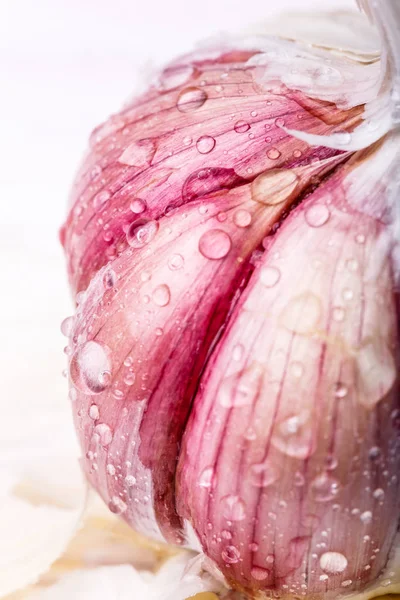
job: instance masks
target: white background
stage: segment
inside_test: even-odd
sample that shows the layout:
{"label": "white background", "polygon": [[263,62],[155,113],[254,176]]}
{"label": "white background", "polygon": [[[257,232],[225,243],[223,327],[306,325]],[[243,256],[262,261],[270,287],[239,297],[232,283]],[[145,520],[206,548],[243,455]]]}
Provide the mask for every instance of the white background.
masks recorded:
{"label": "white background", "polygon": [[353,7],[353,0],[37,0],[0,0],[0,338],[0,462],[25,453],[27,433],[32,453],[40,452],[40,441],[49,440],[56,455],[71,432],[66,383],[60,374],[64,367],[63,340],[59,330],[60,321],[70,313],[72,306],[67,287],[62,253],[58,241],[58,229],[63,220],[68,190],[91,129],[119,106],[151,69],[180,53],[191,49],[196,42],[224,31],[234,31],[266,19],[281,10],[313,7],[319,9]]}

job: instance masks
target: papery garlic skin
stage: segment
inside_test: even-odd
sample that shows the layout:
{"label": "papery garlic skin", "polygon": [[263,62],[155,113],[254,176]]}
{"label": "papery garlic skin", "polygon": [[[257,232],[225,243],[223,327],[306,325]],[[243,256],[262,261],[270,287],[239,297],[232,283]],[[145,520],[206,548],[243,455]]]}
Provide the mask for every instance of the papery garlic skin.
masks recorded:
{"label": "papery garlic skin", "polygon": [[[67,254],[71,288],[78,293],[76,315],[67,327],[71,399],[87,477],[111,509],[139,531],[174,544],[188,545],[190,530],[232,586],[250,594],[335,596],[360,590],[378,578],[390,555],[400,511],[399,448],[398,216],[395,195],[389,193],[399,164],[398,134],[389,132],[393,121],[385,89],[380,97],[380,64],[355,62],[335,54],[333,69],[330,52],[261,37],[183,58],[165,69],[150,90],[92,133],[90,152],[78,174],[62,239]],[[288,78],[286,66],[292,59],[299,69]]]}

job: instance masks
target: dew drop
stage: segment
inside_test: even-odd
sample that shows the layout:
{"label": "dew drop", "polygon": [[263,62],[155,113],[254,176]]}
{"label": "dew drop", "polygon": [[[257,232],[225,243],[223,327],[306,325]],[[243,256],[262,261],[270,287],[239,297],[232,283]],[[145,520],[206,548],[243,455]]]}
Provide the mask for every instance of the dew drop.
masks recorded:
{"label": "dew drop", "polygon": [[103,206],[111,197],[111,193],[105,190],[102,190],[95,195],[92,202],[93,206],[96,211],[100,210]]}
{"label": "dew drop", "polygon": [[129,228],[126,235],[128,244],[134,248],[142,248],[153,240],[159,228],[159,223],[153,220],[141,224],[133,223]]}
{"label": "dew drop", "polygon": [[177,103],[177,107],[180,112],[185,113],[197,110],[203,106],[207,99],[207,93],[203,90],[199,88],[195,87],[188,87],[181,91],[178,97]]}
{"label": "dew drop", "polygon": [[234,126],[234,129],[236,133],[243,133],[247,132],[250,128],[250,124],[243,120],[240,120],[236,122]]}
{"label": "dew drop", "polygon": [[304,459],[310,456],[314,450],[314,438],[312,425],[310,419],[310,414],[307,410],[296,415],[292,416],[278,423],[274,428],[271,440],[273,446],[285,454],[295,458]]}
{"label": "dew drop", "polygon": [[276,205],[283,202],[292,196],[296,189],[299,181],[297,176],[292,170],[278,169],[272,169],[261,174],[255,178],[251,185],[251,193],[253,200],[266,205]]}
{"label": "dew drop", "polygon": [[238,549],[234,546],[227,546],[222,552],[221,554],[222,558],[226,563],[230,564],[234,564],[238,562],[240,558],[240,553]]}
{"label": "dew drop", "polygon": [[325,205],[321,204],[316,204],[309,207],[305,212],[305,218],[307,223],[312,227],[317,228],[322,226],[328,222],[330,215],[330,211]]}
{"label": "dew drop", "polygon": [[267,151],[267,157],[272,160],[276,160],[281,156],[281,152],[276,148],[272,148]]}
{"label": "dew drop", "polygon": [[124,376],[123,380],[126,385],[128,386],[132,386],[134,384],[135,380],[135,375],[132,371],[128,371]]}
{"label": "dew drop", "polygon": [[95,426],[94,433],[98,435],[101,445],[105,447],[109,445],[112,442],[113,438],[113,434],[111,428],[106,424],[102,423]]}
{"label": "dew drop", "polygon": [[131,487],[135,485],[136,483],[136,478],[132,475],[127,475],[124,480],[126,485],[129,487]]}
{"label": "dew drop", "polygon": [[111,351],[104,345],[95,341],[90,341],[80,345],[72,357],[70,364],[70,376],[73,383],[78,389],[88,394],[98,394],[104,391],[109,385],[111,381]]}
{"label": "dew drop", "polygon": [[169,269],[173,271],[180,270],[184,265],[184,259],[182,255],[180,254],[173,254],[168,261],[168,265]]}
{"label": "dew drop", "polygon": [[342,292],[342,296],[345,301],[351,301],[354,295],[353,291],[349,288],[344,288]]}
{"label": "dew drop", "polygon": [[196,147],[199,153],[202,154],[207,154],[211,152],[214,148],[216,144],[216,143],[215,139],[211,136],[209,136],[205,135],[207,136],[202,136],[198,139],[196,143]]}
{"label": "dew drop", "polygon": [[251,223],[252,219],[250,212],[244,209],[240,209],[235,212],[233,219],[236,226],[242,228],[248,227]]}
{"label": "dew drop", "polygon": [[346,261],[346,268],[351,272],[355,272],[358,270],[359,266],[359,264],[357,260],[355,259],[350,259]]}
{"label": "dew drop", "polygon": [[251,404],[261,384],[263,376],[263,370],[259,364],[255,363],[240,372],[232,374],[223,380],[220,388],[219,399],[220,404],[225,408],[237,408],[247,406]]}
{"label": "dew drop", "polygon": [[249,550],[252,552],[257,552],[259,549],[259,544],[258,544],[255,542],[249,544]]}
{"label": "dew drop", "polygon": [[344,320],[345,316],[345,311],[343,308],[339,307],[334,307],[332,313],[334,321],[341,322]]}
{"label": "dew drop", "polygon": [[205,488],[209,488],[211,487],[214,473],[214,471],[212,467],[206,467],[202,472],[199,478],[198,486]]}
{"label": "dew drop", "polygon": [[275,286],[279,282],[281,275],[280,270],[275,267],[263,267],[260,272],[260,280],[262,284],[266,287],[271,288]]}
{"label": "dew drop", "polygon": [[334,499],[337,495],[339,491],[339,483],[336,479],[329,475],[325,473],[317,476],[313,481],[311,485],[311,489],[315,499],[318,502],[328,502]]}
{"label": "dew drop", "polygon": [[135,198],[131,201],[130,206],[130,210],[135,214],[139,214],[143,213],[146,209],[146,205],[145,201],[138,198]]}
{"label": "dew drop", "polygon": [[322,570],[327,573],[331,574],[335,574],[342,573],[346,568],[348,564],[347,558],[343,554],[336,552],[330,552],[323,553],[320,559],[320,565]]}
{"label": "dew drop", "polygon": [[62,321],[61,326],[60,328],[63,335],[68,338],[71,335],[73,327],[74,321],[74,317],[71,316],[66,318]]}
{"label": "dew drop", "polygon": [[108,463],[106,467],[106,471],[108,475],[112,476],[115,475],[116,471],[114,464]]}
{"label": "dew drop", "polygon": [[352,580],[348,579],[350,580],[346,580],[341,583],[341,586],[344,587],[348,587],[352,584]]}
{"label": "dew drop", "polygon": [[141,167],[145,167],[149,166],[154,156],[156,148],[153,140],[149,139],[142,139],[129,145],[119,157],[118,162],[130,166]]}
{"label": "dew drop", "polygon": [[98,420],[100,415],[98,406],[96,404],[92,404],[89,409],[89,417],[93,420]]}
{"label": "dew drop", "polygon": [[239,496],[235,495],[227,495],[221,499],[222,514],[227,520],[232,521],[240,521],[245,519],[245,505],[243,501]]}
{"label": "dew drop", "polygon": [[364,524],[368,524],[371,523],[372,519],[373,516],[371,511],[365,511],[360,515],[360,519]]}
{"label": "dew drop", "polygon": [[120,514],[124,513],[127,509],[127,505],[126,504],[122,499],[117,496],[113,496],[108,505],[110,511],[116,514]]}
{"label": "dew drop", "polygon": [[232,534],[231,532],[227,530],[223,530],[221,533],[222,538],[228,540],[232,539]]}
{"label": "dew drop", "polygon": [[218,229],[213,229],[204,233],[199,240],[199,251],[204,257],[213,260],[218,260],[224,258],[229,253],[232,244],[231,239],[225,231]]}
{"label": "dew drop", "polygon": [[251,575],[255,580],[259,581],[263,581],[267,579],[269,575],[269,571],[267,569],[259,567],[255,566],[257,567],[252,567],[251,571]]}
{"label": "dew drop", "polygon": [[341,382],[337,382],[335,386],[334,393],[335,397],[339,398],[341,399],[346,397],[348,393],[348,389],[346,385],[345,384]]}
{"label": "dew drop", "polygon": [[365,243],[365,235],[361,234],[357,234],[355,240],[356,238],[356,242],[361,245]]}
{"label": "dew drop", "polygon": [[374,446],[369,449],[368,456],[371,461],[376,461],[380,458],[381,454],[381,450],[378,446]]}
{"label": "dew drop", "polygon": [[170,289],[167,284],[162,284],[155,288],[152,294],[152,297],[155,304],[161,307],[163,307],[169,304],[171,296]]}
{"label": "dew drop", "polygon": [[250,481],[252,485],[259,488],[263,488],[268,487],[273,484],[278,480],[280,476],[280,472],[278,468],[268,461],[263,462],[265,463],[258,463],[251,465],[250,470]]}
{"label": "dew drop", "polygon": [[373,497],[378,500],[382,500],[384,498],[385,494],[384,490],[381,488],[376,488],[373,493]]}

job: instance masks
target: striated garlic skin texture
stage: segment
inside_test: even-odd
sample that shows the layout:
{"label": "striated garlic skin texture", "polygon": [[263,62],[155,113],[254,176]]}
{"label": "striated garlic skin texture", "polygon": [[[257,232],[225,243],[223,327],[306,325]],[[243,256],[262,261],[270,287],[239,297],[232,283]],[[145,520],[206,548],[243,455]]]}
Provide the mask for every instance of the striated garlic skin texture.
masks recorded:
{"label": "striated garlic skin texture", "polygon": [[397,131],[382,131],[373,102],[380,70],[377,57],[359,62],[319,50],[267,37],[229,43],[224,47],[186,56],[165,68],[145,93],[131,101],[92,133],[89,150],[74,183],[68,217],[61,233],[72,290],[77,300],[76,314],[62,323],[68,342],[70,396],[87,478],[111,509],[135,529],[155,539],[202,549],[233,587],[252,595],[334,597],[361,590],[378,579],[391,553],[400,513],[398,223],[393,191],[398,180],[400,149]]}

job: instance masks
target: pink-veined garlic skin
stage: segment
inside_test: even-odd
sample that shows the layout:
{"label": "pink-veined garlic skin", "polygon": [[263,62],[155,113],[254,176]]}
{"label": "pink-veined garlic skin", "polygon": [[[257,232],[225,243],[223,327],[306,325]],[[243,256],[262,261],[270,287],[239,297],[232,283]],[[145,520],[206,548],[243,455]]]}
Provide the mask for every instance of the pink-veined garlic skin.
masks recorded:
{"label": "pink-veined garlic skin", "polygon": [[156,539],[179,545],[187,543],[188,524],[195,532],[205,553],[213,560],[232,586],[250,593],[323,597],[328,591],[336,595],[360,590],[379,577],[391,551],[399,514],[399,481],[398,298],[395,282],[393,208],[387,204],[385,165],[398,164],[395,144],[376,144],[370,151],[354,153],[306,144],[285,132],[296,128],[319,136],[348,135],[360,124],[362,106],[345,111],[272,81],[266,90],[260,83],[260,68],[247,62],[258,50],[228,50],[208,56],[184,58],[165,69],[150,90],[129,104],[92,133],[89,151],[73,187],[69,215],[60,235],[66,251],[71,287],[77,295],[77,314],[62,327],[68,338],[70,394],[87,477],[110,508],[136,529]]}

